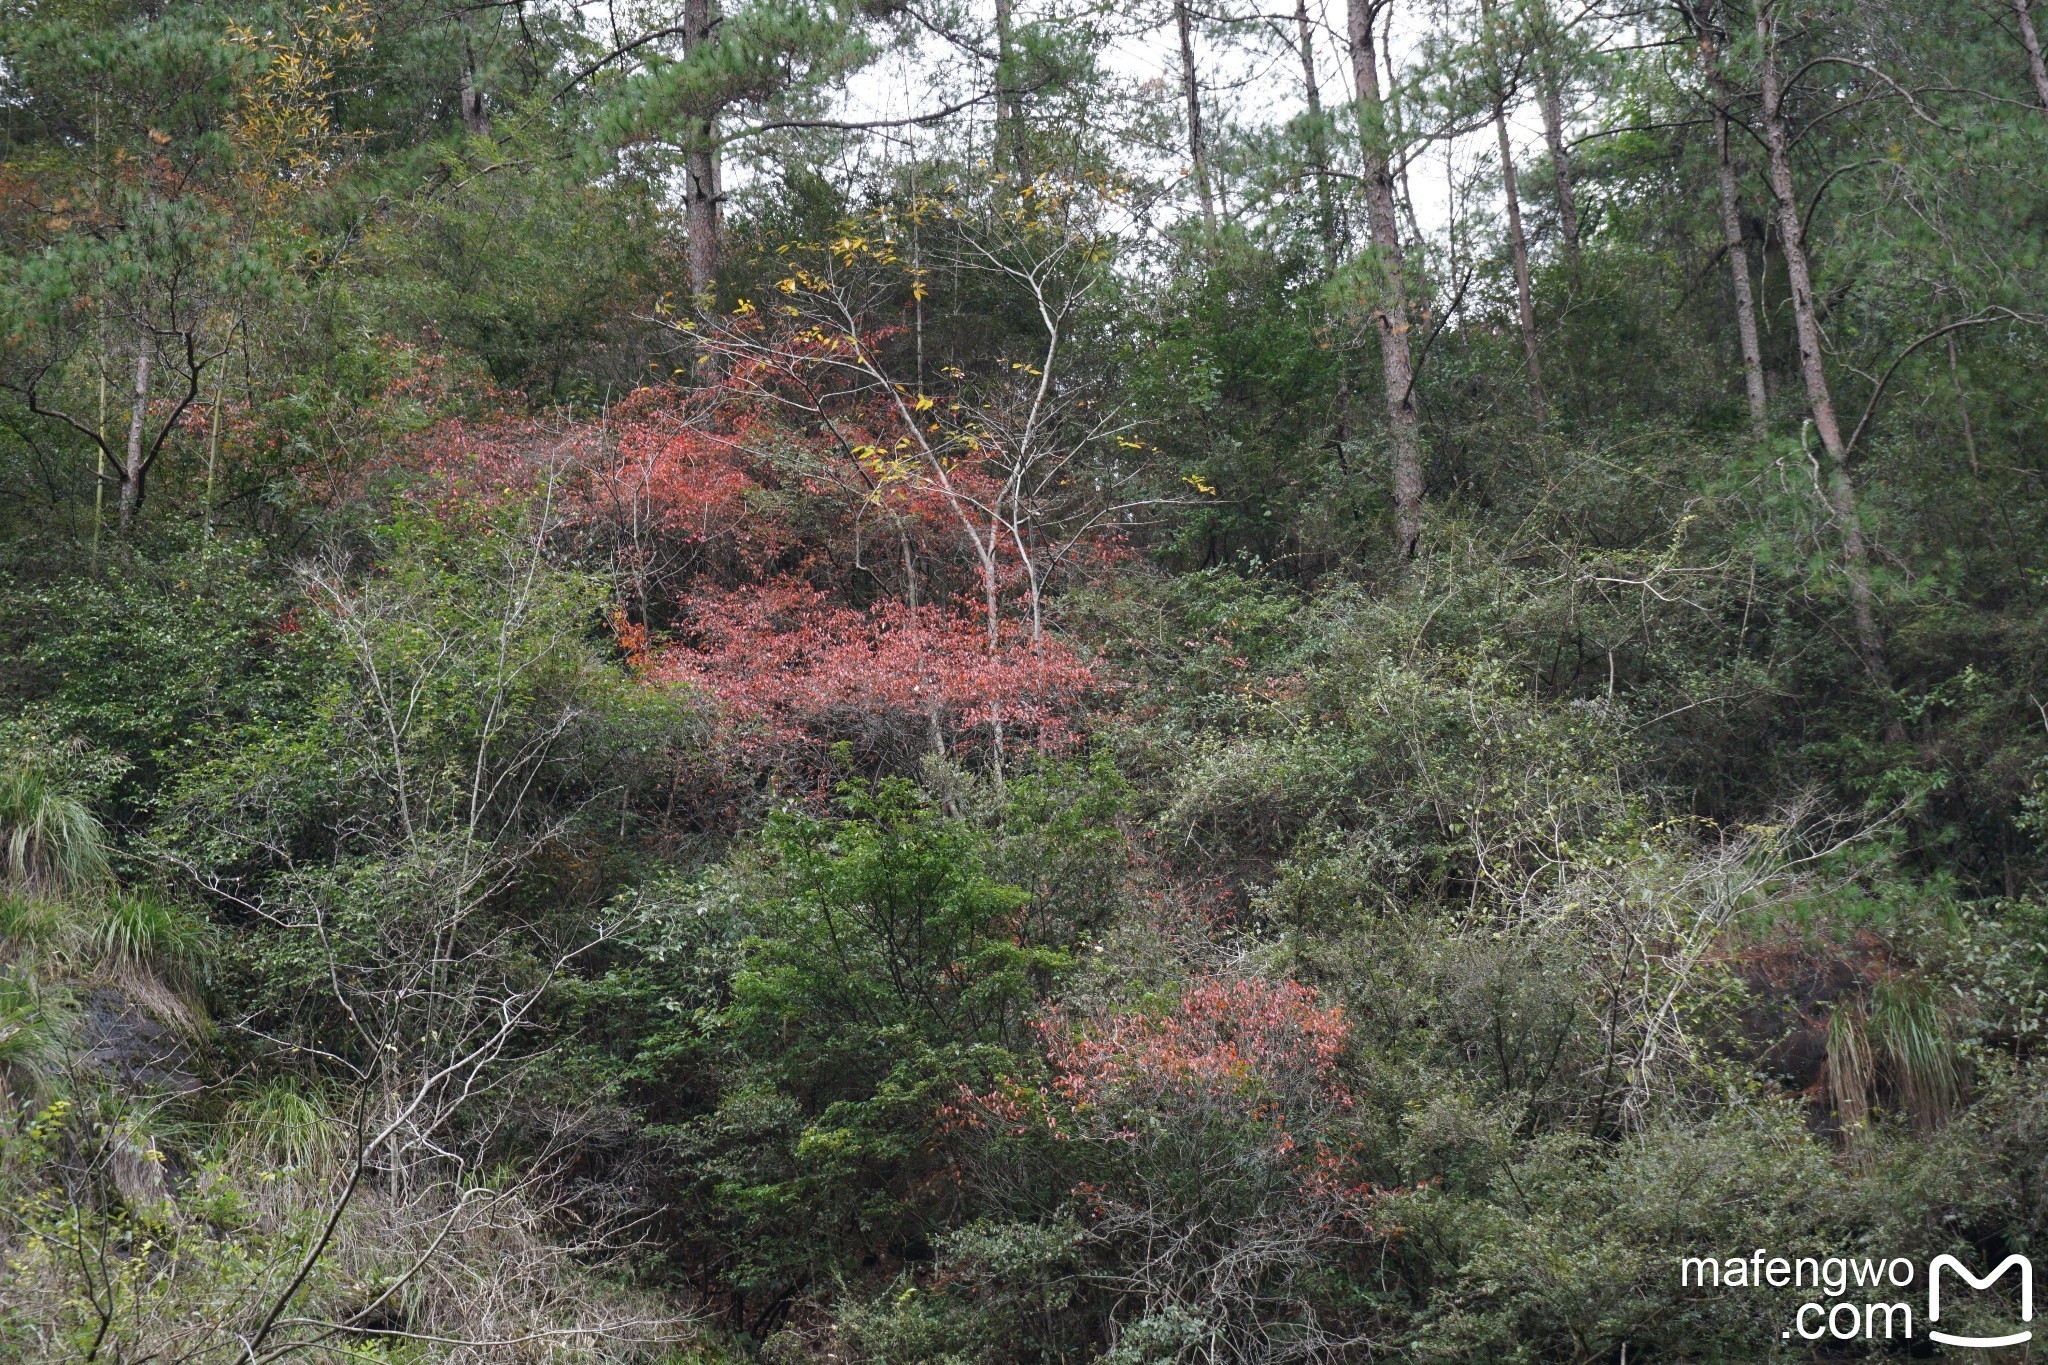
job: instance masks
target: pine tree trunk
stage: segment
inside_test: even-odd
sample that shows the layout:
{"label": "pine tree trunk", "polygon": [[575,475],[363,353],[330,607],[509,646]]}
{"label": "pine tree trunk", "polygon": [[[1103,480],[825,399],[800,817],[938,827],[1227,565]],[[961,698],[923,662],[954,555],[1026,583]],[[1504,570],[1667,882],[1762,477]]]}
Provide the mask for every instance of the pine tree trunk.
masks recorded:
{"label": "pine tree trunk", "polygon": [[1016,97],[1006,84],[1010,78],[1014,39],[1013,0],[995,0],[995,21],[997,44],[995,158],[998,166],[1013,171],[1021,178],[1025,173],[1025,157],[1020,125],[1020,111]]}
{"label": "pine tree trunk", "polygon": [[1714,110],[1720,204],[1725,250],[1729,260],[1745,390],[1753,434],[1761,441],[1768,433],[1767,397],[1764,383],[1758,328],[1741,223],[1738,186],[1730,151],[1729,122],[1725,105],[1716,102]]}
{"label": "pine tree trunk", "polygon": [[2039,101],[2044,111],[2048,111],[2048,62],[2044,62],[2043,51],[2031,13],[2030,0],[2013,0],[2013,6],[2018,24],[2022,44],[2027,55],[2031,77]]}
{"label": "pine tree trunk", "polygon": [[1311,28],[1306,0],[1297,0],[1295,16],[1303,68],[1305,94],[1309,123],[1309,157],[1315,180],[1319,234],[1323,243],[1326,270],[1334,272],[1338,247],[1335,210],[1329,180],[1329,153]]}
{"label": "pine tree trunk", "polygon": [[484,92],[478,85],[475,59],[465,18],[463,38],[464,58],[464,76],[459,94],[460,110],[467,132],[473,137],[490,138],[492,130]]}
{"label": "pine tree trunk", "polygon": [[1348,35],[1360,105],[1362,152],[1369,237],[1376,256],[1374,315],[1382,363],[1389,428],[1390,476],[1394,521],[1393,549],[1398,559],[1411,559],[1418,553],[1422,534],[1423,484],[1419,422],[1414,400],[1414,366],[1395,198],[1387,111],[1383,99],[1378,71],[1372,0],[1348,0]]}
{"label": "pine tree trunk", "polygon": [[1546,144],[1552,163],[1562,239],[1569,259],[1576,261],[1580,254],[1580,227],[1576,207],[1575,190],[1569,153],[1563,138],[1560,81],[1547,65],[1540,78],[1539,100],[1543,121]]}
{"label": "pine tree trunk", "polygon": [[489,138],[492,133],[492,125],[486,109],[484,92],[474,84],[474,72],[466,73],[465,81],[459,95],[462,116],[467,132],[474,137]]}
{"label": "pine tree trunk", "polygon": [[1192,25],[1187,0],[1175,0],[1174,17],[1180,49],[1183,90],[1186,106],[1188,141],[1192,172],[1196,185],[1205,233],[1213,239],[1217,226],[1214,198],[1207,164],[1202,125],[1199,82],[1192,39]]}
{"label": "pine tree trunk", "polygon": [[132,403],[119,490],[118,509],[118,528],[124,535],[130,530],[142,502],[146,472],[143,449],[154,352],[150,337],[139,336]]}
{"label": "pine tree trunk", "polygon": [[[1790,141],[1778,68],[1774,27],[1766,9],[1760,7],[1754,20],[1761,54],[1761,113],[1783,255],[1786,263],[1801,373],[1813,424],[1829,461],[1825,494],[1841,531],[1845,576],[1849,585],[1855,641],[1866,675],[1889,702],[1892,683],[1883,639],[1877,620],[1868,548],[1861,526],[1857,495],[1828,380],[1798,198],[1790,165]],[[1895,715],[1887,725],[1888,738],[1902,741],[1904,729]]]}
{"label": "pine tree trunk", "polygon": [[[707,300],[715,289],[719,261],[720,203],[717,138],[719,130],[714,116],[696,121],[685,157],[685,201],[686,257],[694,293]],[[684,0],[684,40],[686,55],[713,41],[713,0]]]}
{"label": "pine tree trunk", "polygon": [[1494,119],[1500,156],[1511,251],[1517,289],[1518,314],[1533,409],[1538,426],[1546,420],[1546,400],[1536,328],[1528,253],[1504,99],[1497,98],[1494,103]]}
{"label": "pine tree trunk", "polygon": [[1534,414],[1539,426],[1545,421],[1546,403],[1536,331],[1526,234],[1524,228],[1507,113],[1509,91],[1507,78],[1498,63],[1504,34],[1498,25],[1494,0],[1480,0],[1487,36],[1496,58],[1492,111],[1498,146],[1512,262],[1516,279],[1518,316]]}
{"label": "pine tree trunk", "polygon": [[[720,217],[717,152],[707,145],[690,150],[686,158],[686,254],[693,290],[701,297],[709,297],[715,287],[720,255]],[[696,132],[702,143],[708,144],[717,137],[715,122],[706,119]]]}
{"label": "pine tree trunk", "polygon": [[1957,346],[1954,333],[1950,332],[1945,338],[1949,371],[1953,392],[1955,396],[1971,474],[1976,477],[1980,472],[1979,460],[1970,412],[1964,387],[1960,376]]}

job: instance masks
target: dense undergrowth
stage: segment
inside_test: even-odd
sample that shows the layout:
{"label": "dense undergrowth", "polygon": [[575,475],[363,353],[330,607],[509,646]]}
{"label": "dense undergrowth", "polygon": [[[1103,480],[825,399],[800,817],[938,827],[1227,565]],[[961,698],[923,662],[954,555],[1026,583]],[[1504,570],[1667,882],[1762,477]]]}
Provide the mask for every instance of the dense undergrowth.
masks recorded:
{"label": "dense undergrowth", "polygon": [[[1524,1361],[1865,1359],[1927,1345],[1789,1335],[1806,1287],[1683,1285],[1681,1259],[2030,1254],[2048,1215],[2048,752],[2039,170],[2048,133],[2009,14],[1959,5],[1420,10],[1385,101],[1275,114],[1196,69],[1312,35],[1188,10],[1187,93],[1123,84],[1091,18],[1053,5],[1017,24],[880,7],[737,5],[607,36],[568,13],[414,5],[133,7],[36,0],[0,34],[0,1356],[25,1361]],[[1577,104],[1501,224],[1456,179],[1444,221],[1380,222],[1375,167],[1565,90]],[[914,21],[961,39],[990,108],[900,130],[836,126],[819,103]],[[1772,217],[1780,133],[1805,236]],[[2010,1303],[1954,1303],[1943,1326],[1998,1331]],[[1233,114],[1206,144],[1176,121],[1226,98]]]}

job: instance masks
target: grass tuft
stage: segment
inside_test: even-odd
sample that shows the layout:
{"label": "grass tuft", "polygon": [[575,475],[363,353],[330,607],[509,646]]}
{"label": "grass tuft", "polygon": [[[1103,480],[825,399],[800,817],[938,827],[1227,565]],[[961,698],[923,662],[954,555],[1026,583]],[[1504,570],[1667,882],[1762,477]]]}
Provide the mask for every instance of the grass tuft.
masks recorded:
{"label": "grass tuft", "polygon": [[1961,1101],[1963,1090],[1962,1067],[1945,1011],[1928,983],[1902,978],[1880,981],[1873,990],[1869,1015],[1869,1029],[1884,1056],[1887,1074],[1902,1107],[1917,1123],[1930,1128],[1944,1122]]}
{"label": "grass tuft", "polygon": [[75,1002],[68,991],[47,985],[24,973],[0,968],[0,1092],[15,1097],[39,1097],[46,1093],[65,1067],[76,1016]]}
{"label": "grass tuft", "polygon": [[48,775],[33,767],[0,768],[0,857],[7,879],[18,887],[52,890],[84,888],[104,884],[112,878],[103,828],[82,801],[67,792]]}
{"label": "grass tuft", "polygon": [[123,892],[108,897],[93,945],[102,957],[120,965],[175,975],[193,974],[205,961],[208,947],[205,926],[184,911],[149,894]]}
{"label": "grass tuft", "polygon": [[1867,1018],[1861,999],[1837,1000],[1830,1015],[1827,1038],[1826,1082],[1843,1139],[1853,1142],[1867,1122],[1877,1078],[1876,1060],[1869,1036]]}
{"label": "grass tuft", "polygon": [[336,1117],[320,1093],[286,1077],[251,1090],[234,1105],[229,1121],[235,1150],[242,1158],[266,1169],[287,1169],[318,1177],[339,1169],[346,1150],[346,1126]]}

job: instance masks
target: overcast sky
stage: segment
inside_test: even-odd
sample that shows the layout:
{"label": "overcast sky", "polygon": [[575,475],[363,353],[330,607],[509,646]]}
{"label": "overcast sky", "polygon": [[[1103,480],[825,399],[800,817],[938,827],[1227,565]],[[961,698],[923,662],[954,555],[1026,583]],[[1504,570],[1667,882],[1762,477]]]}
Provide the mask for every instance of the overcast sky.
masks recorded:
{"label": "overcast sky", "polygon": [[[1235,43],[1198,42],[1197,59],[1205,88],[1205,118],[1212,132],[1225,121],[1247,126],[1283,124],[1304,108],[1302,75],[1291,20]],[[968,92],[957,55],[929,36],[855,76],[841,96],[842,113],[853,118],[906,118],[944,105]],[[1490,129],[1416,150],[1406,182],[1421,228],[1433,236],[1443,234],[1450,217],[1454,177],[1467,197],[1476,178],[1485,184],[1483,201],[1461,201],[1463,213],[1496,211],[1496,140]],[[1180,106],[1180,55],[1167,10],[1161,5],[1157,28],[1115,37],[1104,50],[1103,63],[1111,78],[1135,86],[1152,84],[1160,100],[1177,112]],[[1353,89],[1349,61],[1343,49],[1344,8],[1311,0],[1321,86],[1326,107],[1350,101]],[[1391,48],[1396,66],[1404,71],[1413,66],[1425,21],[1414,6],[1394,7]],[[1519,163],[1525,167],[1542,155],[1542,129],[1534,108],[1517,109],[1510,125]],[[1162,174],[1185,169],[1185,156],[1162,154],[1149,169]],[[899,147],[936,135],[904,129]],[[1291,0],[1265,0],[1276,12],[1291,14]],[[984,107],[974,115],[984,120],[992,115]]]}

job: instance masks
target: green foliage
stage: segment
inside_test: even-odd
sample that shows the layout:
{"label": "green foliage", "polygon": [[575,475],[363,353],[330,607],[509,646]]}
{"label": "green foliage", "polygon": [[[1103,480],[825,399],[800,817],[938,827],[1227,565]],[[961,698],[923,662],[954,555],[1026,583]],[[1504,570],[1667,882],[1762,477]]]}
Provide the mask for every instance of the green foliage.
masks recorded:
{"label": "green foliage", "polygon": [[1308,865],[1342,863],[1359,891],[1397,904],[1418,897],[1479,897],[1512,893],[1526,878],[1544,876],[1634,818],[1623,780],[1629,751],[1612,712],[1595,704],[1544,701],[1503,659],[1400,646],[1401,614],[1338,593],[1299,623],[1304,646],[1277,676],[1248,680],[1234,725],[1184,753],[1167,789],[1175,795],[1160,817],[1163,827],[1191,844],[1288,863],[1279,883],[1322,876]]}
{"label": "green foliage", "polygon": [[1731,1256],[1758,1246],[1784,1256],[1840,1254],[1849,1216],[1842,1175],[1803,1134],[1796,1115],[1781,1109],[1734,1113],[1706,1126],[1656,1130],[1606,1151],[1569,1138],[1537,1143],[1503,1172],[1498,1199],[1477,1201],[1425,1187],[1397,1201],[1413,1257],[1448,1278],[1434,1285],[1409,1347],[1419,1360],[1548,1359],[1617,1354],[1626,1341],[1632,1357],[1679,1350],[1709,1359],[1761,1359],[1782,1346],[1778,1331],[1804,1297],[1789,1290],[1740,1292],[1681,1288],[1681,1260],[1686,1255]]}
{"label": "green foliage", "polygon": [[[432,1338],[539,1335],[550,1341],[550,1358],[583,1361],[645,1360],[678,1341],[672,1325],[562,1263],[534,1261],[530,1220],[502,1202],[488,1222],[463,1219],[460,1205],[441,1201],[414,1209],[425,1222],[393,1219],[361,1204],[334,1209],[331,1170],[285,1164],[292,1147],[184,1149],[139,1127],[136,1114],[59,1098],[0,1130],[0,1168],[10,1179],[0,1216],[11,1272],[0,1288],[0,1342],[13,1360],[57,1363],[111,1351],[123,1356],[170,1352],[195,1361],[227,1360],[254,1342],[306,1360],[413,1362],[434,1358]],[[287,1300],[322,1325],[317,1337],[269,1324],[275,1306]],[[480,1293],[479,1273],[532,1297],[496,1306]],[[272,1134],[289,1108],[258,1099]],[[412,1282],[421,1267],[450,1280],[447,1289]],[[175,1194],[166,1190],[166,1168],[180,1171]],[[518,1280],[506,1273],[513,1258],[524,1262]]]}
{"label": "green foliage", "polygon": [[1061,1218],[1042,1222],[974,1222],[941,1238],[937,1251],[948,1271],[942,1284],[923,1285],[906,1276],[869,1300],[850,1297],[838,1312],[837,1327],[865,1357],[879,1361],[988,1362],[1063,1358],[1086,1354],[1094,1334],[1093,1316],[1099,1310],[1085,1290],[1081,1274],[1084,1225]]}
{"label": "green foliage", "polygon": [[[772,817],[730,885],[714,878],[642,917],[650,951],[683,990],[663,1002],[691,1019],[692,1045],[666,1053],[670,1066],[686,1060],[716,1087],[705,1110],[672,1130],[695,1188],[687,1206],[698,1236],[715,1236],[723,1249],[722,1282],[773,1307],[779,1288],[855,1267],[863,1255],[917,1253],[940,1227],[949,1198],[936,1140],[939,1111],[966,1085],[984,1083],[1008,1060],[1034,1003],[1067,965],[1067,954],[1027,933],[1029,894],[988,876],[981,834],[940,814],[906,782],[894,778],[873,789],[846,788],[836,817],[787,812]],[[707,951],[724,968],[708,981],[700,972]],[[1040,911],[1057,925],[1060,906]]]}
{"label": "green foliage", "polygon": [[345,1121],[320,1092],[285,1077],[254,1087],[236,1100],[221,1129],[236,1159],[284,1175],[316,1180],[342,1171],[348,1158]]}
{"label": "green foliage", "polygon": [[116,789],[119,808],[129,809],[153,796],[165,780],[207,756],[203,737],[217,725],[287,726],[300,724],[309,655],[291,639],[295,586],[279,581],[255,544],[246,543],[137,559],[106,575],[69,575],[9,593],[4,617],[9,635],[24,642],[25,669],[10,682],[18,700],[34,707],[49,735],[70,737],[119,756],[128,766]]}
{"label": "green foliage", "polygon": [[449,146],[433,172],[438,189],[419,195],[412,212],[380,228],[346,297],[334,300],[342,325],[409,338],[430,333],[482,361],[492,380],[540,399],[603,402],[607,388],[620,395],[646,381],[648,338],[633,316],[635,307],[658,287],[650,269],[661,247],[651,205],[637,184],[595,184],[581,156],[540,108],[503,120],[512,136],[487,151],[466,145]]}
{"label": "green foliage", "polygon": [[243,870],[289,866],[310,846],[346,857],[375,857],[414,841],[464,840],[509,851],[524,840],[564,838],[580,821],[612,822],[667,771],[696,728],[689,697],[637,689],[591,639],[602,617],[603,587],[594,577],[539,562],[547,526],[544,505],[516,502],[484,511],[482,524],[457,528],[422,519],[394,524],[380,571],[359,581],[335,567],[310,574],[306,601],[276,638],[278,672],[295,678],[289,725],[265,717],[219,716],[205,758],[184,775],[164,831],[213,866]]}
{"label": "green foliage", "polygon": [[763,832],[763,861],[782,894],[761,909],[748,964],[735,979],[727,1024],[753,1043],[822,1025],[810,1041],[827,1052],[784,1054],[792,1078],[802,1073],[850,1078],[873,1073],[857,1061],[864,1044],[842,1036],[842,1028],[960,1040],[1011,1037],[1022,1022],[1017,1011],[1064,961],[1056,951],[1010,941],[1026,896],[981,874],[978,841],[970,831],[939,819],[905,781],[890,778],[871,793],[851,788],[841,794],[844,817],[825,821],[798,812],[777,815]]}
{"label": "green foliage", "polygon": [[995,878],[1030,891],[1024,932],[1036,942],[1070,952],[1080,939],[1111,924],[1126,892],[1132,854],[1126,823],[1135,795],[1107,749],[1099,749],[1085,761],[1046,761],[1010,781],[994,815],[985,859]]}

